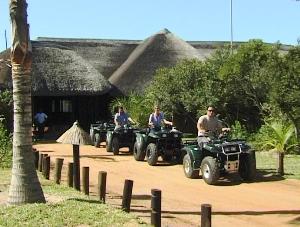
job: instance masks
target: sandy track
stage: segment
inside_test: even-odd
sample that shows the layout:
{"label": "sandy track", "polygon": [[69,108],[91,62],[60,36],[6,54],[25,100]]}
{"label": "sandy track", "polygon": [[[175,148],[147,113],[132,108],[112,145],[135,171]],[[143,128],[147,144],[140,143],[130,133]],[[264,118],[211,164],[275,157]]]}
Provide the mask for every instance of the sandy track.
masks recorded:
{"label": "sandy track", "polygon": [[[208,203],[212,205],[212,226],[284,226],[296,226],[300,225],[300,180],[286,180],[275,176],[258,174],[256,183],[245,183],[241,182],[238,176],[233,177],[232,181],[223,178],[218,186],[212,186],[205,184],[201,178],[192,180],[185,177],[181,165],[170,165],[166,163],[159,163],[159,166],[150,166],[145,162],[138,162],[134,160],[133,156],[125,152],[115,157],[112,153],[107,153],[104,148],[96,148],[92,146],[80,146],[80,166],[90,166],[90,178],[91,192],[95,194],[97,185],[98,171],[107,171],[107,202],[115,206],[120,207],[121,203],[121,197],[125,179],[129,179],[134,181],[133,190],[133,199],[131,203],[131,211],[150,224],[150,207],[151,189],[160,189],[162,192],[162,226],[200,226],[200,216],[201,204]],[[56,158],[60,157],[64,158],[64,176],[65,174],[68,162],[72,161],[72,145],[58,144],[40,144],[34,146],[38,151],[50,154],[53,164]]]}

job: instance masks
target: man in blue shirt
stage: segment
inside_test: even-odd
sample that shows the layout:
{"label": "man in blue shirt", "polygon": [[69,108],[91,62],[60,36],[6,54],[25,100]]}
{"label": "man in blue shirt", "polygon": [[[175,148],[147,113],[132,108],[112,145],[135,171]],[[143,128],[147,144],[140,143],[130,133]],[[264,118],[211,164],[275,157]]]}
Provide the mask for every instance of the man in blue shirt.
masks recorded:
{"label": "man in blue shirt", "polygon": [[168,121],[164,118],[164,113],[162,112],[160,112],[160,110],[159,106],[155,106],[154,111],[155,112],[150,115],[148,124],[151,129],[158,129],[158,131],[161,127],[161,123],[167,124],[172,126],[173,124],[172,122]]}
{"label": "man in blue shirt", "polygon": [[120,106],[118,110],[118,113],[116,113],[114,118],[114,122],[116,126],[115,129],[120,128],[118,127],[122,127],[127,124],[128,124],[129,121],[134,124],[135,122],[129,117],[127,113],[126,114],[122,106]]}
{"label": "man in blue shirt", "polygon": [[45,126],[48,116],[43,112],[41,108],[40,107],[38,111],[34,117],[34,121],[38,129],[38,135],[39,139],[42,139],[44,135],[44,130]]}

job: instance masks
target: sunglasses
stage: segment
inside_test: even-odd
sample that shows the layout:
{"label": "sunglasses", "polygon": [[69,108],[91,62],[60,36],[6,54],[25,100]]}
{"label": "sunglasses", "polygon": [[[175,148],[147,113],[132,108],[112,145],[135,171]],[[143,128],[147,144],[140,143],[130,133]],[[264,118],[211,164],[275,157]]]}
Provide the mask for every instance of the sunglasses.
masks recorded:
{"label": "sunglasses", "polygon": [[210,109],[206,110],[210,112],[215,112],[215,110]]}

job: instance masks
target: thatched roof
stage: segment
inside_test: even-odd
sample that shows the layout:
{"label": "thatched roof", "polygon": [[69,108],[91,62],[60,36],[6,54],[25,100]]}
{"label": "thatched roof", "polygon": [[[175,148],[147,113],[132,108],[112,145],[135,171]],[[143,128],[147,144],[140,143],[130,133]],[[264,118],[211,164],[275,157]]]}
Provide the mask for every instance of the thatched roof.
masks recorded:
{"label": "thatched roof", "polygon": [[84,59],[99,72],[106,78],[108,79],[111,75],[127,58],[140,42],[141,41],[129,40],[118,40],[96,39],[77,39],[55,38],[47,38],[39,37],[36,41],[32,41],[34,46],[45,47],[55,47],[61,49],[65,49],[74,51],[78,55]]}
{"label": "thatched roof", "polygon": [[34,95],[53,95],[84,94],[84,95],[91,94],[99,94],[107,92],[110,88],[110,86],[105,78],[92,66],[84,59],[73,51],[69,50],[50,47],[34,47],[33,51],[32,80],[32,86]]}
{"label": "thatched roof", "polygon": [[[71,50],[54,47],[47,47],[33,46],[32,81],[32,92],[33,96],[47,96],[76,95],[80,94],[85,95],[93,95],[106,93],[111,87],[107,80],[92,66],[84,59]],[[11,88],[11,72],[6,66],[6,71],[1,70],[0,81],[4,87]]]}
{"label": "thatched roof", "polygon": [[116,87],[121,93],[126,94],[133,90],[140,92],[142,92],[151,81],[156,70],[161,67],[166,67],[173,66],[181,60],[195,58],[201,59],[203,58],[195,48],[183,40],[177,37],[166,29],[163,30],[148,38],[143,42],[132,52],[128,58],[112,75],[109,79],[110,83]]}
{"label": "thatched roof", "polygon": [[81,145],[91,145],[92,143],[90,135],[86,132],[80,127],[78,121],[74,122],[72,127],[70,128],[59,137],[56,141],[60,143],[66,144]]}

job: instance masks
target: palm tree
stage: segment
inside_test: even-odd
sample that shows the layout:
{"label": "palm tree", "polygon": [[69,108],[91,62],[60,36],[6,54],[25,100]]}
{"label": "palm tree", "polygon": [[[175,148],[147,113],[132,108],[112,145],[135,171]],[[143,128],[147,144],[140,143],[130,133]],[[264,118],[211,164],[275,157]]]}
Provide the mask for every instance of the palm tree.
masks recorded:
{"label": "palm tree", "polygon": [[278,154],[278,167],[277,171],[279,175],[284,175],[284,161],[283,163],[284,154],[292,148],[296,146],[297,146],[297,141],[293,142],[292,139],[295,133],[295,129],[293,124],[285,125],[283,122],[279,121],[275,121],[267,124],[266,125],[268,129],[268,133],[261,134],[261,137],[262,136],[260,140],[262,145],[262,148],[271,149],[272,151],[276,151]]}
{"label": "palm tree", "polygon": [[14,124],[13,147],[13,162],[11,182],[9,192],[8,203],[15,205],[27,203],[45,202],[45,198],[35,169],[32,148],[31,128],[32,122],[31,97],[31,73],[32,55],[29,34],[29,26],[27,23],[27,5],[26,0],[10,0],[10,14],[12,26],[12,35],[11,58],[12,69],[13,89],[14,113]]}

